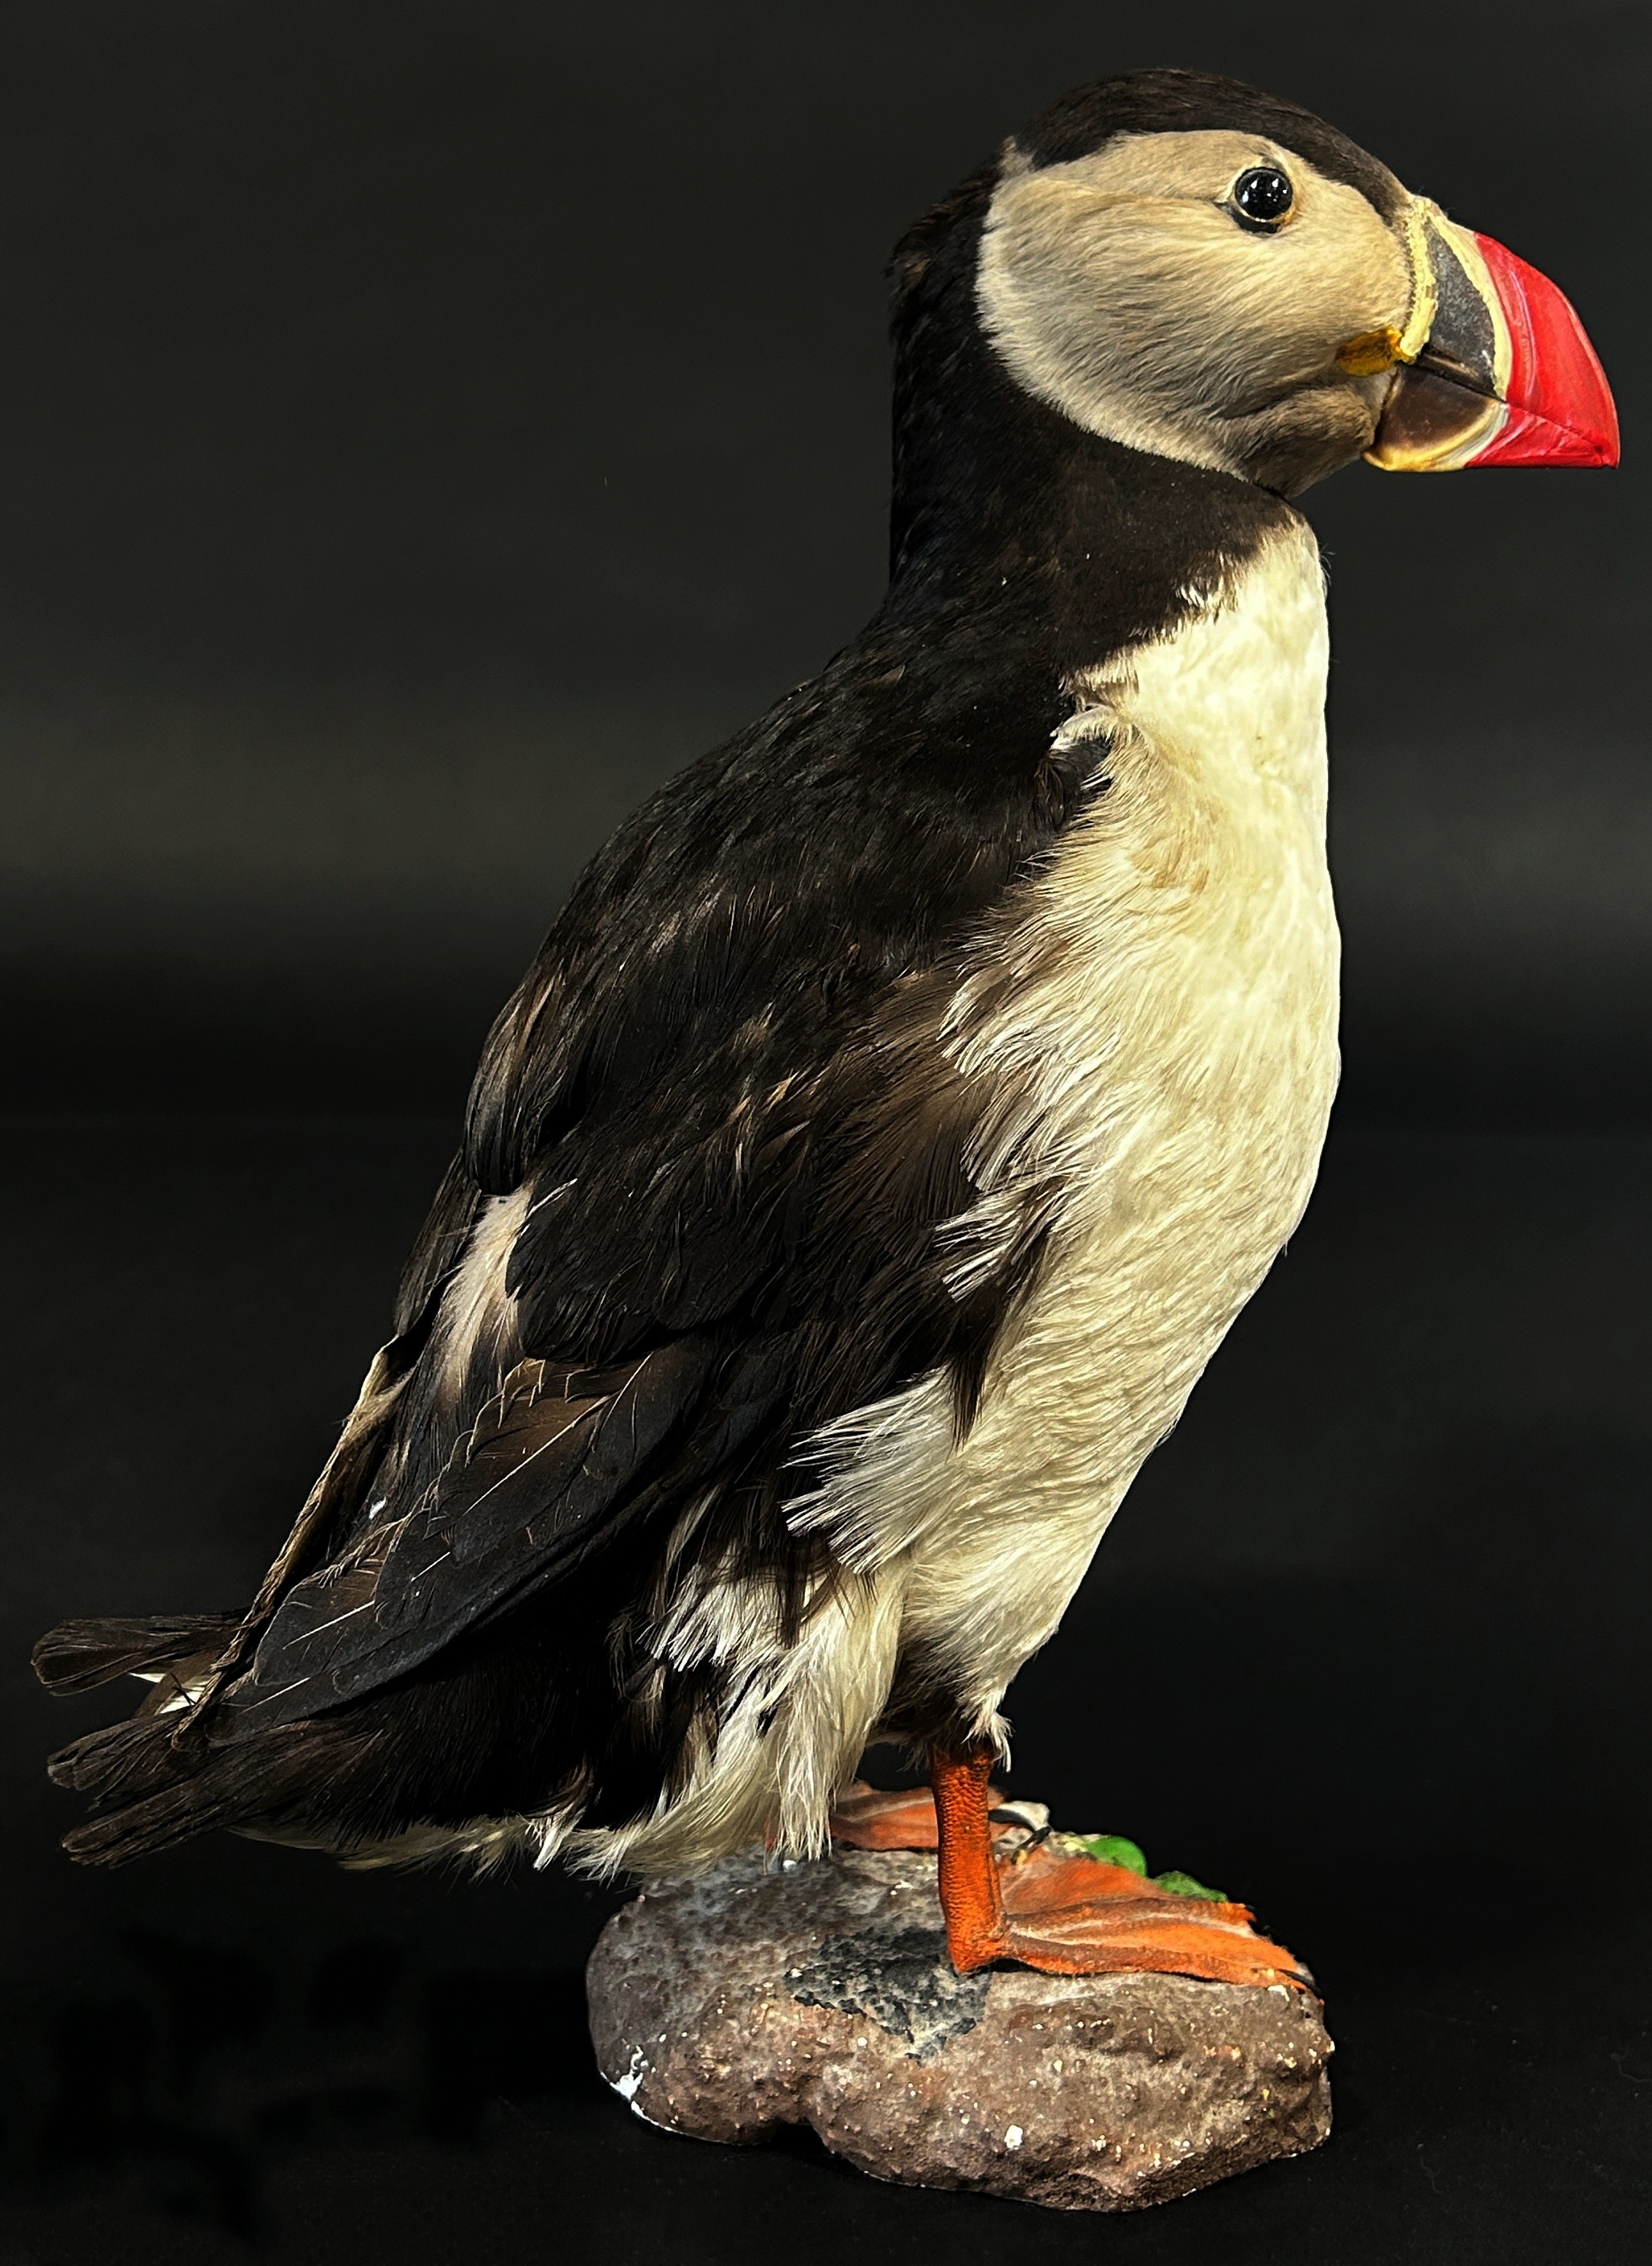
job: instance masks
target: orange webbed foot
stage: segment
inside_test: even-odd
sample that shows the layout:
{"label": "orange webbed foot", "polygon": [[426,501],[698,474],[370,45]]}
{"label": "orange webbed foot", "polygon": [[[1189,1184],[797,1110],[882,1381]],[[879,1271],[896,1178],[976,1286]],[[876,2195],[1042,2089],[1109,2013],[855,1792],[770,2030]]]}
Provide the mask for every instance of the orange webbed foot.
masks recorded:
{"label": "orange webbed foot", "polygon": [[1000,1915],[979,1931],[962,1930],[952,1946],[954,1964],[966,1972],[1005,1960],[1046,1973],[1073,1976],[1151,1970],[1254,1987],[1301,1986],[1308,1978],[1291,1953],[1255,1933],[1247,1907],[1235,1903],[1200,1899],[1161,1890],[1128,1868],[1047,1843],[997,1866]]}
{"label": "orange webbed foot", "polygon": [[[931,1757],[938,1853],[938,1882],[952,1964],[962,1974],[1005,1962],[1064,1976],[1148,1971],[1254,1987],[1304,1986],[1310,1979],[1291,1954],[1255,1933],[1247,1907],[1216,1897],[1181,1875],[1148,1881],[1139,1850],[1118,1838],[1035,1832],[994,1836],[994,1824],[1007,1813],[988,1781],[992,1751],[977,1743],[955,1751],[935,1749]],[[1107,1861],[1122,1854],[1133,1863]]]}

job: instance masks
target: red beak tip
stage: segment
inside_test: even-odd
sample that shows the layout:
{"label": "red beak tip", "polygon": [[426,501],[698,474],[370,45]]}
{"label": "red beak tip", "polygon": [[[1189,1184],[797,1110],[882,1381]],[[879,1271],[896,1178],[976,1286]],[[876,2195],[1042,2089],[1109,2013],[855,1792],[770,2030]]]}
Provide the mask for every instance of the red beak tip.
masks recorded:
{"label": "red beak tip", "polygon": [[1510,355],[1506,417],[1496,433],[1470,461],[1474,466],[1518,464],[1609,468],[1619,463],[1619,426],[1612,392],[1597,355],[1571,304],[1552,281],[1494,239],[1480,235],[1475,238],[1498,296],[1509,336]]}
{"label": "red beak tip", "polygon": [[1467,461],[1468,468],[1526,466],[1577,469],[1610,469],[1618,466],[1621,454],[1615,422],[1610,431],[1580,429],[1578,423],[1561,425],[1532,411],[1510,406],[1503,423],[1481,450]]}

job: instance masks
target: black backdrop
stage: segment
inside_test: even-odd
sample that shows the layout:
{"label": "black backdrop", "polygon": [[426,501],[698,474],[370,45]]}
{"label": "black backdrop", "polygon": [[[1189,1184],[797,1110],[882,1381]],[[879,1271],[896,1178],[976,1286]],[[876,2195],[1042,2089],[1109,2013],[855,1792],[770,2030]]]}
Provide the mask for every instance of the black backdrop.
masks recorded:
{"label": "black backdrop", "polygon": [[[1634,2257],[1652,2080],[1640,1882],[1646,1507],[1652,807],[1641,696],[1646,596],[1636,483],[1646,356],[1646,6],[917,4],[506,6],[493,1],[13,0],[0,18],[0,1007],[9,1078],[5,1648],[14,1913],[7,1936],[12,2259],[509,2255],[577,2237],[638,2258],[720,2259],[765,2229],[802,2256],[930,2240],[1169,2259]],[[735,2160],[645,2134],[595,2089],[580,2044],[576,1974],[602,1900],[566,1884],[354,1878],[294,1853],[221,1843],[109,1879],[70,1872],[39,1756],[99,1707],[49,1710],[16,1666],[34,1632],[64,1612],[210,1607],[245,1595],[326,1447],[447,1145],[480,1035],[583,858],[647,787],[819,665],[881,588],[887,435],[881,266],[899,227],[1063,85],[1154,61],[1228,70],[1319,108],[1444,205],[1551,273],[1581,308],[1619,391],[1629,461],[1618,475],[1341,476],[1309,500],[1333,578],[1334,858],[1348,943],[1347,1082],[1320,1193],[1301,1235],[1139,1488],[1060,1640],[1016,1689],[1020,1788],[1254,1896],[1322,1973],[1341,2049],[1337,2139],[1314,2160],[1116,2227],[873,2189],[803,2152]]]}

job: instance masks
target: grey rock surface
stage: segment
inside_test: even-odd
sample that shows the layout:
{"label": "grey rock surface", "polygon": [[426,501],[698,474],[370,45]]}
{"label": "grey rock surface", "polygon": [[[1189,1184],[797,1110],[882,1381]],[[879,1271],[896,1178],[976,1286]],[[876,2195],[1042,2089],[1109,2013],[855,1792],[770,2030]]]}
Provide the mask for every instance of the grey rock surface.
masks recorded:
{"label": "grey rock surface", "polygon": [[756,2143],[783,2124],[811,2125],[826,2146],[875,2177],[912,2184],[971,2189],[1063,2209],[1140,2209],[1321,2143],[1330,2131],[1329,2041],[1317,1999],[1304,1990],[1246,1988],[1151,1973],[1067,1979],[1010,1968],[961,1979],[947,1962],[931,1854],[836,1850],[830,1859],[768,1869],[757,1852],[728,1859],[700,1878],[647,1891],[609,1921],[587,1973],[592,2035],[601,2072],[641,2117],[669,2131],[733,2144]]}

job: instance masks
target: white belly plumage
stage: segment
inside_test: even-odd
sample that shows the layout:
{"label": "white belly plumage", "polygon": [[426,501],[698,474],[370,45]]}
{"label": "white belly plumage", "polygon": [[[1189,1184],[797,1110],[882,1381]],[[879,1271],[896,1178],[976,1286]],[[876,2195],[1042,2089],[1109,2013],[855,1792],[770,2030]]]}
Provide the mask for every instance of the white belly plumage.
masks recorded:
{"label": "white belly plumage", "polygon": [[796,1524],[821,1529],[857,1573],[786,1654],[768,1654],[752,1601],[704,1595],[666,1641],[753,1648],[763,1656],[746,1702],[670,1808],[637,1827],[573,1837],[586,1864],[656,1869],[701,1860],[765,1831],[794,1846],[817,1845],[824,1805],[875,1726],[901,1650],[917,1649],[988,1733],[1007,1682],[1055,1627],[1124,1493],[1299,1217],[1312,1187],[1335,1084],[1338,941],[1325,854],[1327,632],[1319,558],[1302,523],[1210,596],[1174,637],[1126,654],[1080,681],[1066,745],[1091,742],[1109,781],[1038,881],[1007,947],[1019,980],[1004,985],[1004,951],[961,987],[954,1018],[955,1056],[1024,1097],[983,1144],[983,1202],[959,1227],[960,1282],[992,1263],[995,1227],[1041,1202],[1052,1227],[1040,1276],[997,1348],[975,1424],[958,1440],[947,1381],[939,1375],[835,1423],[818,1443],[822,1483],[793,1513]]}

